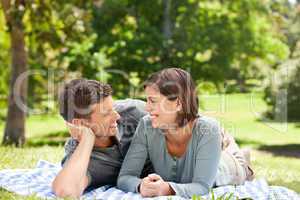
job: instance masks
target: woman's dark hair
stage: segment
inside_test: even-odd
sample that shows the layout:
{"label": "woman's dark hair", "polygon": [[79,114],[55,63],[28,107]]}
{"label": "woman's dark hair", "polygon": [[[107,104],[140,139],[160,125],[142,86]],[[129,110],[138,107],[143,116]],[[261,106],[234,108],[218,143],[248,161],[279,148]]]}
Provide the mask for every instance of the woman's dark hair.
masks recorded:
{"label": "woman's dark hair", "polygon": [[176,120],[177,124],[181,127],[185,125],[190,121],[198,117],[198,111],[199,103],[198,96],[196,91],[195,84],[190,74],[184,70],[179,68],[166,68],[155,73],[151,74],[144,84],[144,89],[148,86],[156,86],[161,94],[167,97],[168,100],[174,101],[178,98],[182,105],[182,110],[178,112],[177,118]]}
{"label": "woman's dark hair", "polygon": [[59,101],[60,113],[65,120],[70,122],[73,118],[89,118],[92,111],[91,109],[91,105],[98,103],[103,99],[111,95],[112,94],[112,90],[111,86],[107,84],[101,83],[95,80],[79,79],[74,79],[65,85],[59,97]]}

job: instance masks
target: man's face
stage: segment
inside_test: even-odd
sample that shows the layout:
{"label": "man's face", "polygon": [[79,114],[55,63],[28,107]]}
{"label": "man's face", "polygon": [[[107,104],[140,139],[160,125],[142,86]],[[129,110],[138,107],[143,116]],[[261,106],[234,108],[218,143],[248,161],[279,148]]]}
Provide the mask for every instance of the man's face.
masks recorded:
{"label": "man's face", "polygon": [[92,105],[92,112],[89,121],[91,128],[97,137],[104,137],[115,136],[117,132],[117,121],[120,117],[120,115],[114,110],[113,105],[113,100],[111,96],[108,96],[99,102],[99,103]]}

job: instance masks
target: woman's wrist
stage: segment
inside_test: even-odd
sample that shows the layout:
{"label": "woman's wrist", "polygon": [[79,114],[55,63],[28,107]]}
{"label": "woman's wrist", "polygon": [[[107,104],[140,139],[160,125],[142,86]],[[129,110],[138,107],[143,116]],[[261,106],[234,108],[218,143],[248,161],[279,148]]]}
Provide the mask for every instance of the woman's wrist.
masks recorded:
{"label": "woman's wrist", "polygon": [[167,193],[166,195],[175,195],[176,194],[172,187],[171,187],[170,183],[166,182],[164,183],[166,183]]}
{"label": "woman's wrist", "polygon": [[140,183],[137,187],[137,193],[140,193],[140,188],[141,184]]}

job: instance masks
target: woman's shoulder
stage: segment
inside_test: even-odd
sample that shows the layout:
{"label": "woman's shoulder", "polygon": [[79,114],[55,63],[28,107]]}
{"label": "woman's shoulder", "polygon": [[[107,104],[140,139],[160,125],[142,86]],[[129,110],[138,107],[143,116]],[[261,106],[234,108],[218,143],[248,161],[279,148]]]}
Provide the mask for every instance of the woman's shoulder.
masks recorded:
{"label": "woman's shoulder", "polygon": [[198,124],[203,125],[219,125],[219,122],[216,118],[208,116],[202,115],[200,115],[197,119]]}
{"label": "woman's shoulder", "polygon": [[212,134],[216,135],[220,135],[221,131],[221,129],[220,122],[216,119],[212,117],[201,115],[196,120],[195,128],[197,133],[197,135],[203,136],[201,135],[212,135]]}

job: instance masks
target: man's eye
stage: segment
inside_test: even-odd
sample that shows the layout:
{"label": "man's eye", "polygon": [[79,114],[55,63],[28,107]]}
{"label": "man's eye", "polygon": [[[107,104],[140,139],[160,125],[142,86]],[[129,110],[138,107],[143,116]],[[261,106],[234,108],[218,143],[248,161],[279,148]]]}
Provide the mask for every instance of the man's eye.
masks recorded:
{"label": "man's eye", "polygon": [[104,116],[108,116],[109,114],[109,112],[107,112],[103,113]]}
{"label": "man's eye", "polygon": [[104,116],[108,116],[113,114],[113,111],[108,112],[104,113]]}

